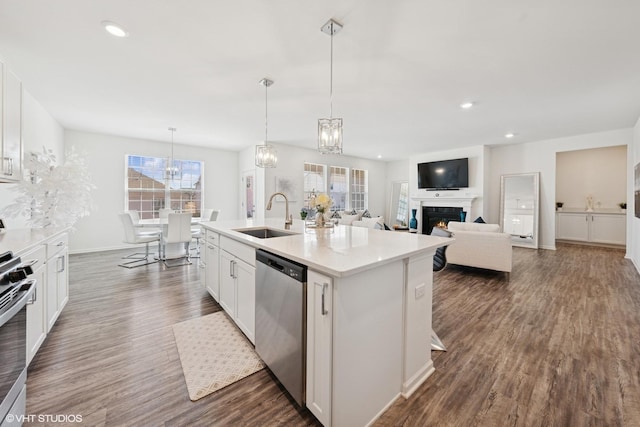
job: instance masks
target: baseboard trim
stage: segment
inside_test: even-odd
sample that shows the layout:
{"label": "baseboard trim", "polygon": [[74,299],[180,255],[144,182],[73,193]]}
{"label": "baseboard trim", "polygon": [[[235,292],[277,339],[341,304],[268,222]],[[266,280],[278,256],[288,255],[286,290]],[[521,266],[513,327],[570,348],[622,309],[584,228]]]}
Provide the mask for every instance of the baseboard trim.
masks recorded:
{"label": "baseboard trim", "polygon": [[[405,398],[409,398],[424,381],[436,371],[433,364],[433,360],[429,360],[429,362],[420,370],[403,384],[402,391],[402,396]],[[428,351],[431,351],[429,347]]]}

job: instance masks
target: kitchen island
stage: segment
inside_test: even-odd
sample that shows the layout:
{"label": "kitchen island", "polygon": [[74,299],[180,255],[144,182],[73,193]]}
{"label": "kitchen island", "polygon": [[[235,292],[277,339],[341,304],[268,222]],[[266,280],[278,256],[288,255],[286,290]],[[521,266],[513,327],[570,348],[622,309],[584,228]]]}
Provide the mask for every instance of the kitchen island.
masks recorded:
{"label": "kitchen island", "polygon": [[432,258],[437,248],[451,243],[452,239],[339,225],[332,229],[308,229],[301,220],[295,220],[289,235],[269,238],[258,238],[242,232],[253,229],[269,228],[284,235],[284,221],[280,219],[208,222],[201,224],[205,231],[205,286],[250,340],[254,343],[255,319],[255,249],[262,249],[308,267],[306,313],[306,406],[326,426],[355,426],[371,424],[400,396],[407,397],[434,372],[430,351],[432,304]]}

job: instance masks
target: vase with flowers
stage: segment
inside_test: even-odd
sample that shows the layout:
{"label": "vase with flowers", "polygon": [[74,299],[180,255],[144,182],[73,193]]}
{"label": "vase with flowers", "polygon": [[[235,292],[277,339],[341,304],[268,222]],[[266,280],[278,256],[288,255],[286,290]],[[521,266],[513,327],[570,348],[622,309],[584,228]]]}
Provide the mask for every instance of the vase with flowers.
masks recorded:
{"label": "vase with flowers", "polygon": [[310,198],[310,206],[316,210],[316,227],[321,228],[325,227],[326,223],[324,214],[330,209],[333,203],[332,199],[325,193],[321,193]]}

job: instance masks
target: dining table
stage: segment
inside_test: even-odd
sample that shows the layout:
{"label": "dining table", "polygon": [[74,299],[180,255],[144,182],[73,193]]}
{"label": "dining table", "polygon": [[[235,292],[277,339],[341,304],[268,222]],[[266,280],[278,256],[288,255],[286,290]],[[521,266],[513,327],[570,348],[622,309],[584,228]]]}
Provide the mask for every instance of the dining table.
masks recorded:
{"label": "dining table", "polygon": [[[156,259],[172,259],[181,258],[189,254],[185,254],[185,248],[183,244],[177,243],[163,244],[164,239],[160,239],[160,253],[155,256]],[[161,218],[155,218],[141,219],[135,224],[137,227],[150,228],[157,228],[161,230],[163,237],[167,237],[168,227],[168,217]],[[192,226],[198,224],[204,220],[200,217],[192,217],[191,222]]]}

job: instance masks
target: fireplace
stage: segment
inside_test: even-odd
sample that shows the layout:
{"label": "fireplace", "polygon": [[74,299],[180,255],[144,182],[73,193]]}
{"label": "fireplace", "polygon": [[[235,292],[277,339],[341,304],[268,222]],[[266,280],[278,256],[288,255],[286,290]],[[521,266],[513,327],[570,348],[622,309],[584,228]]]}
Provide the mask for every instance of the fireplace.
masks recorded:
{"label": "fireplace", "polygon": [[456,221],[460,221],[460,213],[464,209],[460,207],[444,207],[422,206],[422,234],[430,234],[434,226],[438,225],[442,222],[445,224],[452,220]]}

